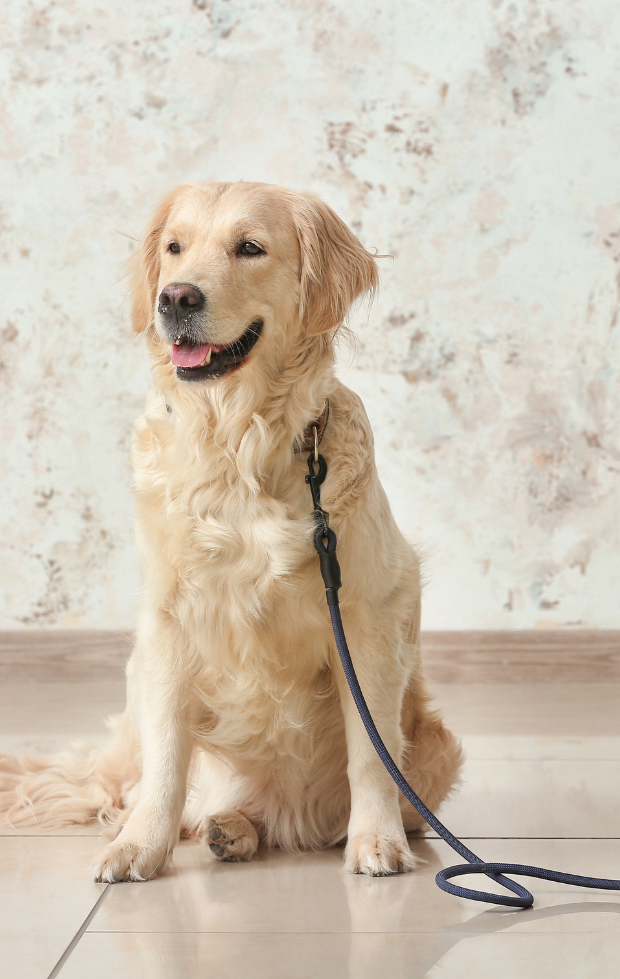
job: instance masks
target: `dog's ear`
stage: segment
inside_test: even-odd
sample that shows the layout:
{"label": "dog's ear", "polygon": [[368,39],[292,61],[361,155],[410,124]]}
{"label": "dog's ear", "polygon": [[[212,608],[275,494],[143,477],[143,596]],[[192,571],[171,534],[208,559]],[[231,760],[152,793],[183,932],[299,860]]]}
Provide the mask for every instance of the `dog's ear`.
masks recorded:
{"label": "dog's ear", "polygon": [[294,211],[301,252],[300,287],[300,316],[309,335],[316,335],[341,326],[353,302],[364,293],[375,290],[378,284],[378,273],[375,260],[333,210],[318,198],[309,195],[298,198]]}
{"label": "dog's ear", "polygon": [[153,321],[156,293],[160,270],[159,249],[161,234],[178,194],[177,189],[162,201],[155,212],[139,248],[133,256],[130,263],[132,280],[132,324],[135,331],[142,334]]}

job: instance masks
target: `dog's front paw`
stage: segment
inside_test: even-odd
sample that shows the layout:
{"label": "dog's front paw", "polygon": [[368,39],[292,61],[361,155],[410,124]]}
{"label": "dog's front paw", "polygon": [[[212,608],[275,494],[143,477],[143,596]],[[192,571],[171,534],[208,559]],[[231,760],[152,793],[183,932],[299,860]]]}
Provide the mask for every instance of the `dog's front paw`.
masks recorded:
{"label": "dog's front paw", "polygon": [[258,846],[258,835],[252,823],[239,811],[231,809],[206,818],[199,833],[199,838],[208,845],[210,852],[217,861],[224,862],[246,861],[251,859],[256,853]]}
{"label": "dog's front paw", "polygon": [[144,881],[159,873],[163,872],[168,862],[171,851],[163,850],[144,843],[116,840],[105,848],[94,871],[94,879],[99,882],[113,883],[124,881]]}
{"label": "dog's front paw", "polygon": [[405,837],[382,834],[368,834],[351,837],[348,841],[345,852],[345,870],[350,873],[363,874],[374,876],[384,876],[412,871],[416,865],[416,859],[409,847]]}

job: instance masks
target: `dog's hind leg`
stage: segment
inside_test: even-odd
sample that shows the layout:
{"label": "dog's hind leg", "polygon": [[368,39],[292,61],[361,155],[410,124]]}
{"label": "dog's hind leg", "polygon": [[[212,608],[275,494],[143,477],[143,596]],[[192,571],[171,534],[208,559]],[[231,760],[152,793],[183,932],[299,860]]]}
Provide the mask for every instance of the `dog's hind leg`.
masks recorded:
{"label": "dog's hind leg", "polygon": [[200,832],[199,836],[207,845],[213,857],[220,862],[248,861],[257,853],[259,840],[257,831],[249,819],[238,810],[230,809],[218,813],[211,817],[207,817]]}
{"label": "dog's hind leg", "polygon": [[[458,784],[463,757],[459,742],[445,726],[438,712],[429,708],[429,697],[425,689],[423,677],[414,675],[405,693],[402,712],[402,721],[406,744],[402,768],[403,773],[414,790],[428,807],[434,812]],[[427,826],[423,819],[405,798],[401,796],[400,803],[406,831],[414,831]]]}
{"label": "dog's hind leg", "polygon": [[182,822],[182,835],[196,837],[207,847],[212,858],[220,862],[230,862],[250,860],[257,852],[259,837],[255,826],[243,812],[243,802],[249,793],[246,779],[235,772],[219,758],[205,750],[199,750],[195,752],[190,772],[188,796]]}

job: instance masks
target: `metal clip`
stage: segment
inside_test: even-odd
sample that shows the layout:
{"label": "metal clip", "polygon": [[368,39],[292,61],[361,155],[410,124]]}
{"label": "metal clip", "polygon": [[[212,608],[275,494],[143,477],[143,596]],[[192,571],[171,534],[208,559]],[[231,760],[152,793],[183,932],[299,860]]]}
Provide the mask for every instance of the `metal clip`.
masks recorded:
{"label": "metal clip", "polygon": [[323,532],[323,536],[327,537],[329,526],[329,514],[322,508],[320,498],[320,486],[323,482],[327,473],[327,465],[322,455],[317,454],[318,469],[315,473],[315,465],[314,452],[308,456],[308,465],[309,473],[305,478],[306,483],[310,486],[313,501],[314,513],[316,522]]}

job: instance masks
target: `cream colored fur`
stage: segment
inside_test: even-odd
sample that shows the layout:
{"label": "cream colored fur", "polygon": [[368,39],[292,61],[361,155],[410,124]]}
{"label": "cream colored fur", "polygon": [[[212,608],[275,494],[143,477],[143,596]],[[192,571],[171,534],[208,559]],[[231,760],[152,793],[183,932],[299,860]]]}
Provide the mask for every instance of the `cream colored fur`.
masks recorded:
{"label": "cream colored fur", "polygon": [[[422,820],[403,802],[374,752],[348,693],[334,645],[312,536],[313,524],[305,455],[293,448],[329,397],[330,418],[321,449],[330,469],[321,494],[339,541],[342,616],[359,679],[382,738],[428,806],[435,809],[457,781],[461,749],[429,706],[421,671],[419,645],[420,586],[417,556],[397,529],[375,468],[372,433],[360,399],[337,380],[333,370],[333,337],[355,299],[376,287],[375,262],[336,215],[318,199],[268,185],[242,183],[181,186],[157,210],[134,267],[134,328],[145,333],[153,359],[154,392],[144,416],[136,423],[133,450],[138,536],[144,583],[135,647],[127,668],[128,702],[109,748],[44,758],[0,759],[0,806],[14,823],[64,824],[98,818],[121,831],[104,850],[95,873],[99,881],[140,880],[164,870],[180,834],[203,836],[216,859],[249,859],[259,841],[289,849],[327,846],[347,836],[346,869],[380,875],[414,868],[404,830],[419,827]],[[197,284],[207,296],[209,340],[228,345],[258,316],[264,320],[263,334],[240,369],[220,379],[189,383],[178,379],[156,309],[159,292],[171,281]],[[236,241],[248,235],[260,241],[267,254],[258,261],[237,256]],[[168,252],[170,240],[181,244],[180,255]]]}

